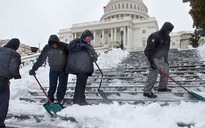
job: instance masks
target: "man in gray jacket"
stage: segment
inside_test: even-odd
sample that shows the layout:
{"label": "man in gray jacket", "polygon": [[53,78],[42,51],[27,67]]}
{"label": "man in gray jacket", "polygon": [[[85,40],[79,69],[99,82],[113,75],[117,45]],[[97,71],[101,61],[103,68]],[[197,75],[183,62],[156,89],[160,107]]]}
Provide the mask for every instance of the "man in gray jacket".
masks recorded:
{"label": "man in gray jacket", "polygon": [[20,43],[19,39],[15,38],[14,38],[10,40],[4,47],[0,48],[0,128],[4,128],[6,127],[4,123],[8,110],[10,94],[9,87],[10,83],[9,80],[13,78],[16,79],[21,79],[21,76],[19,72],[19,68],[21,63],[21,57],[19,53],[15,51],[19,48]]}
{"label": "man in gray jacket", "polygon": [[[63,103],[63,100],[66,92],[67,86],[68,74],[66,73],[65,72],[67,60],[68,49],[67,46],[69,45],[63,42],[60,42],[59,37],[58,39],[57,35],[51,35],[48,41],[48,43],[43,49],[40,55],[37,60],[34,64],[32,68],[29,73],[31,75],[35,75],[36,73],[34,72],[38,70],[38,69],[46,60],[48,57],[48,62],[50,67],[49,80],[49,87],[48,96],[51,101],[54,102],[54,95],[56,91],[56,87],[57,89],[57,94],[56,93],[57,101]],[[58,88],[57,88],[57,84],[58,84]]]}

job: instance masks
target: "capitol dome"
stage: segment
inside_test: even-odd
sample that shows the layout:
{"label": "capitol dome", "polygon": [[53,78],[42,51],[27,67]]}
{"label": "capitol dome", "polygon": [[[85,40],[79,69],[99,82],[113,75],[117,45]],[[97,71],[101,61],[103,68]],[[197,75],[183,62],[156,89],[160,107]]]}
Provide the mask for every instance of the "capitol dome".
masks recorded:
{"label": "capitol dome", "polygon": [[149,18],[148,17],[148,10],[146,6],[143,2],[142,0],[110,0],[110,1],[104,8],[104,15],[101,17],[101,21],[108,21],[114,19],[123,19],[125,17],[129,17],[133,19]]}

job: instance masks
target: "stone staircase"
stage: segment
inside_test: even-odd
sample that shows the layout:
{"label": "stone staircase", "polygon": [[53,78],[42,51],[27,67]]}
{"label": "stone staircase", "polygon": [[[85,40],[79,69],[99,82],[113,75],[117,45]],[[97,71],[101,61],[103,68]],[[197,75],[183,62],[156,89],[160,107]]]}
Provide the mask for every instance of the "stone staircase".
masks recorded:
{"label": "stone staircase", "polygon": [[[170,81],[168,83],[168,87],[172,89],[172,92],[163,93],[155,91],[153,92],[159,96],[155,99],[151,99],[142,96],[144,84],[148,73],[148,68],[146,65],[146,58],[143,52],[134,52],[130,53],[129,57],[124,60],[117,68],[107,69],[102,70],[104,76],[101,88],[109,99],[120,104],[128,103],[131,104],[149,104],[155,102],[157,102],[163,106],[171,104],[178,104],[182,102],[199,102],[198,100],[192,97],[185,91],[180,87],[174,83]],[[182,85],[188,89],[192,91],[200,91],[205,92],[205,81],[202,79],[205,75],[205,62],[202,61],[201,62],[196,50],[179,51],[175,49],[176,50],[170,50],[169,60],[170,66],[170,76]],[[86,99],[89,103],[94,104],[104,103],[97,91],[101,77],[99,70],[96,70],[93,75],[93,76],[88,79],[86,90]],[[45,126],[44,121],[45,123],[45,115],[27,115],[23,114],[18,115],[8,114],[7,119],[29,120],[31,119],[36,120],[36,124],[30,127],[53,127],[51,126]],[[39,101],[43,105],[47,100],[39,87],[39,90],[29,90],[29,97],[20,97],[20,99],[29,102],[37,102],[39,105]],[[65,98],[65,106],[72,104],[73,97],[76,79],[71,79],[73,80],[69,81]],[[61,117],[57,120],[67,120],[72,122],[76,122],[74,118],[67,118]],[[156,88],[159,80],[157,80],[154,90]],[[23,126],[16,126],[17,127],[25,127]],[[47,86],[45,89],[48,90]],[[177,125],[180,126],[185,126],[183,125]]]}
{"label": "stone staircase", "polygon": [[[142,96],[144,84],[148,73],[148,68],[146,64],[146,58],[143,52],[134,52],[130,53],[129,57],[124,60],[117,68],[107,69],[102,70],[104,76],[102,86],[101,88],[108,97],[110,99],[117,102],[122,103],[128,103],[132,104],[145,103],[160,102],[164,104],[167,104],[172,102],[179,103],[182,101],[191,102],[198,102],[198,100],[193,98],[185,91],[180,87],[171,81],[169,79],[168,86],[170,88],[174,91],[168,93],[164,93],[155,91],[159,98],[154,99],[150,99]],[[185,87],[192,91],[205,91],[205,81],[199,76],[205,74],[205,63],[201,61],[198,55],[196,50],[179,51],[175,49],[171,49],[169,53],[170,72],[170,76],[174,78],[178,82]],[[97,91],[99,84],[101,76],[100,71],[96,70],[92,77],[89,78],[86,89],[86,100],[90,103],[94,104],[103,103],[102,98],[98,95],[98,91]],[[41,103],[46,102],[46,99],[41,90],[34,90],[29,92],[32,97],[23,97],[20,99],[32,102],[40,101]],[[72,104],[73,97],[75,84],[76,79],[72,79],[74,80],[68,82],[68,86],[65,99],[67,105]],[[159,81],[158,79],[155,86],[157,87]]]}

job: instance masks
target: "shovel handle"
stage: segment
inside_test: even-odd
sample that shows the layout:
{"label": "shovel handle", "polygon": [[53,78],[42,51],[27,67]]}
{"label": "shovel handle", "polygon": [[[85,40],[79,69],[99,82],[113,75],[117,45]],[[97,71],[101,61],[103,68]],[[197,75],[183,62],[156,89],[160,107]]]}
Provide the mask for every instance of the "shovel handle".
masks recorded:
{"label": "shovel handle", "polygon": [[101,80],[99,86],[99,90],[101,87],[102,82],[103,78],[103,74],[102,71],[98,65],[97,62],[94,61],[94,62],[96,65],[101,74]]}
{"label": "shovel handle", "polygon": [[162,74],[168,78],[181,87],[185,90],[190,93],[190,91],[184,87],[179,83],[172,78],[170,76],[163,72],[159,69],[157,68],[158,71]]}
{"label": "shovel handle", "polygon": [[45,90],[40,83],[35,74],[34,77],[39,85],[41,89],[47,98],[49,103],[51,104],[52,102],[46,93]]}

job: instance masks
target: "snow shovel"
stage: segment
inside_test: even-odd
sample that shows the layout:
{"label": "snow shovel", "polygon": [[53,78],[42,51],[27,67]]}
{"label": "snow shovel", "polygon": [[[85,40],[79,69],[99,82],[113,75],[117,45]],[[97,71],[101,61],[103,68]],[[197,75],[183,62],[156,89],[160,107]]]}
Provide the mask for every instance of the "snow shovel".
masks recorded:
{"label": "snow shovel", "polygon": [[186,91],[192,96],[199,100],[205,101],[205,97],[202,96],[198,94],[191,91],[190,91],[184,87],[178,82],[176,81],[165,73],[161,71],[161,70],[157,68],[157,69],[160,73],[164,75],[178,85]]}
{"label": "snow shovel", "polygon": [[113,102],[109,99],[108,99],[106,95],[103,91],[103,90],[100,89],[101,87],[102,82],[103,78],[103,74],[101,69],[100,69],[98,65],[94,60],[94,62],[96,65],[102,76],[101,77],[100,84],[99,85],[98,92],[103,99],[104,102],[108,104],[111,104]]}
{"label": "snow shovel", "polygon": [[60,111],[64,108],[63,105],[57,102],[58,103],[52,103],[52,102],[46,93],[44,89],[35,75],[34,76],[34,77],[39,85],[41,89],[45,95],[47,97],[48,101],[47,103],[43,104],[43,106],[46,110],[51,116],[52,117],[56,117],[59,115],[55,114]]}

